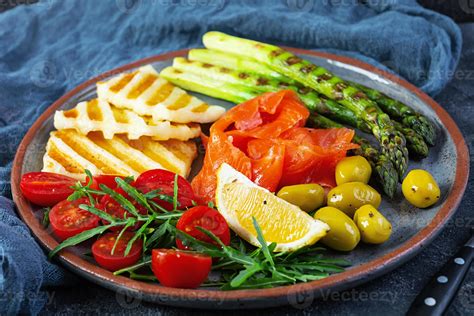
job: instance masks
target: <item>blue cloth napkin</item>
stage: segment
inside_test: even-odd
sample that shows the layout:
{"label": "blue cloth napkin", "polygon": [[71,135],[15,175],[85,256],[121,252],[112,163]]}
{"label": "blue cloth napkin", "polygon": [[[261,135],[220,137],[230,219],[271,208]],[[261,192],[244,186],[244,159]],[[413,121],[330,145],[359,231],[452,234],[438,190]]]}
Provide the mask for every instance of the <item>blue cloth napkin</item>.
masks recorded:
{"label": "blue cloth napkin", "polygon": [[[30,6],[21,6],[0,15],[0,194],[10,198],[9,177],[13,156],[22,137],[38,116],[55,100],[78,84],[105,71],[141,58],[176,49],[201,46],[201,35],[210,30],[217,30],[249,38],[303,48],[328,50],[362,59],[382,68],[388,67],[430,94],[438,93],[446,84],[459,59],[461,48],[461,36],[458,27],[448,18],[423,8],[411,0],[366,1],[364,5],[353,1],[337,1],[327,0],[269,0],[265,1],[209,0],[104,0],[98,1],[46,0]],[[2,267],[0,275],[0,314],[29,313],[36,314],[45,302],[41,287],[66,283],[66,273],[60,268],[48,262],[40,248],[31,237],[28,230],[15,215],[12,202],[1,196],[0,201],[0,251]]]}

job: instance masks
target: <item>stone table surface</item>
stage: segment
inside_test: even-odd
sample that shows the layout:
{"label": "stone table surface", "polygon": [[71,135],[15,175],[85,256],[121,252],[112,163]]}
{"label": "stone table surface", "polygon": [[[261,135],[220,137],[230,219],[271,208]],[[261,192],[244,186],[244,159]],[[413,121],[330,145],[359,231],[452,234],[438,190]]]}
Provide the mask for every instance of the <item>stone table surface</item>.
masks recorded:
{"label": "stone table surface", "polygon": [[[306,315],[323,314],[348,315],[353,314],[398,315],[406,313],[411,303],[423,287],[471,235],[470,230],[474,225],[474,180],[470,177],[465,195],[454,217],[434,241],[412,260],[388,274],[351,290],[330,295],[299,306],[289,306],[260,310],[226,311],[225,315],[243,314],[248,315]],[[79,285],[72,288],[49,289],[50,299],[42,314],[66,314],[71,315],[82,314],[86,315],[93,314],[129,314],[140,315],[144,314],[173,315],[191,314],[196,315],[220,315],[222,311],[194,310],[161,306],[130,298],[82,280]],[[462,58],[450,84],[434,99],[448,111],[460,128],[471,150],[471,169],[474,155],[474,23],[461,25],[464,42]],[[474,267],[473,265],[455,299],[447,311],[447,315],[474,315]]]}

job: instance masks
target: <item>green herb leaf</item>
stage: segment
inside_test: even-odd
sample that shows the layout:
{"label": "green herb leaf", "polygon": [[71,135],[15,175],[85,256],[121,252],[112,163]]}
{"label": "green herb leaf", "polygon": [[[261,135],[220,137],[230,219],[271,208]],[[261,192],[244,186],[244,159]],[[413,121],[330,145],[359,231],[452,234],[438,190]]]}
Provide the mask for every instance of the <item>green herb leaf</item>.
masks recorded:
{"label": "green herb leaf", "polygon": [[222,250],[225,255],[226,256],[230,259],[236,262],[240,263],[244,265],[253,265],[256,261],[255,259],[250,256],[249,256],[244,253],[238,251],[238,250],[228,246],[224,245],[220,239],[211,232],[201,227],[196,227],[196,230],[197,229],[205,234],[222,247]]}
{"label": "green herb leaf", "polygon": [[156,220],[163,220],[172,219],[176,219],[180,218],[183,214],[183,212],[169,212],[165,214],[162,214],[154,215]]}
{"label": "green herb leaf", "polygon": [[79,233],[79,234],[67,239],[62,242],[54,249],[49,253],[48,257],[51,258],[55,255],[60,251],[65,248],[76,245],[97,235],[101,234],[108,229],[117,225],[113,224],[110,224],[108,225],[95,227],[95,228]]}
{"label": "green herb leaf", "polygon": [[155,213],[148,202],[146,197],[140,192],[138,190],[122,179],[116,176],[115,180],[119,187],[123,189],[126,193],[141,205],[147,209],[150,213]]}
{"label": "green herb leaf", "polygon": [[153,215],[151,215],[147,221],[137,230],[135,234],[130,240],[128,243],[124,253],[124,256],[127,256],[129,253],[133,244],[143,233],[149,224],[153,222],[155,220],[155,216]]}
{"label": "green herb leaf", "polygon": [[151,258],[144,258],[142,262],[137,263],[131,266],[118,270],[113,273],[115,275],[119,275],[126,272],[130,273],[138,269],[143,267],[148,266],[151,264]]}
{"label": "green herb leaf", "polygon": [[182,241],[184,245],[191,247],[194,250],[208,255],[212,257],[226,257],[226,254],[218,247],[212,244],[201,241],[193,237],[174,227],[172,229],[177,237]]}
{"label": "green herb leaf", "polygon": [[159,193],[163,190],[159,189],[157,189],[148,192],[145,194],[143,194],[145,198],[149,200],[152,199],[157,198],[171,204],[173,203],[173,197],[168,195],[163,194]]}
{"label": "green herb leaf", "polygon": [[180,176],[176,173],[174,178],[173,189],[173,210],[177,210],[178,204],[178,176]]}
{"label": "green herb leaf", "polygon": [[42,225],[46,228],[48,227],[49,223],[49,214],[51,210],[51,208],[50,207],[46,207],[42,210],[44,210],[42,222]]}
{"label": "green herb leaf", "polygon": [[[273,278],[267,277],[263,277],[261,278],[257,278],[250,280],[248,280],[243,284],[238,287],[238,289],[251,289],[266,288],[270,288],[276,286],[288,284],[288,281],[282,280],[277,280]],[[235,290],[236,288],[231,286],[230,283],[228,283],[222,287],[221,286],[221,290]]]}
{"label": "green herb leaf", "polygon": [[344,259],[326,258],[321,258],[316,261],[319,263],[323,263],[330,264],[348,267],[346,266],[351,266],[351,263],[348,261]]}
{"label": "green herb leaf", "polygon": [[[260,226],[259,226],[255,217],[252,217],[253,224],[257,233],[257,239],[261,245],[262,251],[266,259],[270,264],[271,266],[275,266],[275,264],[273,260],[272,254],[270,251],[266,241],[261,230]],[[276,244],[272,246],[273,250],[276,246]]]}
{"label": "green herb leaf", "polygon": [[95,207],[85,204],[81,204],[80,203],[79,208],[87,211],[107,221],[111,223],[116,222],[116,218],[115,218],[109,214]]}
{"label": "green herb leaf", "polygon": [[239,287],[248,279],[256,273],[261,271],[262,267],[258,263],[254,263],[252,266],[248,266],[243,270],[242,270],[231,280],[230,285],[231,287],[235,288]]}
{"label": "green herb leaf", "polygon": [[90,188],[90,187],[93,183],[93,176],[90,170],[86,169],[84,171],[88,179],[88,182],[86,186]]}
{"label": "green herb leaf", "polygon": [[135,217],[139,217],[140,216],[137,211],[134,205],[126,198],[122,195],[109,188],[105,185],[101,184],[99,185],[102,191],[109,195],[117,202],[128,212],[135,216]]}
{"label": "green herb leaf", "polygon": [[67,200],[69,201],[73,201],[83,197],[85,194],[82,189],[82,184],[81,186],[80,182],[74,186],[70,187],[75,190],[72,194],[68,196]]}
{"label": "green herb leaf", "polygon": [[154,242],[163,237],[168,230],[169,230],[170,222],[171,221],[167,220],[156,229],[146,242],[146,247],[150,247]]}
{"label": "green herb leaf", "polygon": [[117,245],[122,236],[127,229],[131,226],[135,224],[135,221],[128,221],[126,225],[122,228],[117,237],[111,250],[111,254],[113,255],[115,251]]}

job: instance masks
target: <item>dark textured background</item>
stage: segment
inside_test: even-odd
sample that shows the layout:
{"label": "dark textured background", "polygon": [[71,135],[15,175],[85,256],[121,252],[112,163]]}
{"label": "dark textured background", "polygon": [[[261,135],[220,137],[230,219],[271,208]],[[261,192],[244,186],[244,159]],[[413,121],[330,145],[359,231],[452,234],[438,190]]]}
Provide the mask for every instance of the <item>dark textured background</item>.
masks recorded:
{"label": "dark textured background", "polygon": [[[312,301],[309,297],[302,305],[255,311],[242,311],[248,315],[270,315],[351,314],[397,315],[405,313],[415,296],[428,281],[470,236],[470,227],[474,227],[474,214],[473,210],[474,196],[472,192],[474,184],[471,177],[463,200],[457,213],[437,239],[414,259],[396,270],[376,280],[351,290],[340,293],[324,293],[326,298]],[[121,293],[115,293],[82,280],[78,287],[49,290],[50,300],[42,313],[47,314],[66,314],[70,315],[84,314],[136,314],[180,315],[185,314],[207,315],[212,314],[219,315],[223,312],[197,311],[160,306],[130,298]],[[449,86],[435,98],[452,116],[460,128],[471,150],[471,168],[473,159],[474,141],[474,23],[461,25],[464,37],[463,55],[457,70],[453,75],[453,79]],[[474,20],[474,0],[419,0],[423,5],[442,12],[452,17],[459,22]],[[473,266],[446,315],[474,315],[474,279]],[[16,1],[0,0],[0,12],[20,3],[30,4],[35,0],[22,0]],[[226,316],[240,313],[226,311]]]}
{"label": "dark textured background", "polygon": [[[393,272],[366,284],[342,293],[325,293],[326,299],[313,300],[309,299],[299,306],[291,306],[255,311],[225,312],[226,315],[242,314],[251,315],[310,315],[314,314],[335,315],[361,314],[376,315],[399,315],[405,313],[417,294],[430,279],[470,236],[470,227],[474,226],[474,196],[473,192],[474,182],[471,176],[463,201],[454,217],[436,240],[415,258]],[[192,314],[199,315],[222,315],[221,311],[200,311],[159,306],[131,298],[121,293],[115,293],[85,281],[81,281],[80,285],[73,288],[55,289],[49,292],[51,299],[43,311],[44,314],[54,313],[59,314],[132,314],[136,315],[147,314],[170,315]],[[474,155],[474,23],[461,25],[464,37],[463,55],[457,70],[453,75],[453,79],[446,89],[435,98],[452,116],[463,133],[471,151],[471,169]],[[452,305],[448,309],[447,315],[474,315],[474,269],[472,266],[470,272]]]}

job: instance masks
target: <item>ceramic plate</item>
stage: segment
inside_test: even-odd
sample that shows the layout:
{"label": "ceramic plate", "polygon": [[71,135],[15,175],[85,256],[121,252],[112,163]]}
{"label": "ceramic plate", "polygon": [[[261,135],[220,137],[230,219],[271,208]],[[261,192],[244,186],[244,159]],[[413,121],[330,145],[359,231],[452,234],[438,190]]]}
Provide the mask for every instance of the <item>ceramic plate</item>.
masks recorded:
{"label": "ceramic plate", "polygon": [[[439,203],[435,206],[426,210],[415,209],[406,202],[399,191],[396,198],[390,201],[385,200],[380,208],[393,225],[393,233],[389,241],[379,246],[360,245],[349,254],[330,253],[331,256],[343,257],[354,264],[345,271],[321,280],[289,286],[285,286],[268,289],[225,291],[210,288],[191,290],[162,287],[156,283],[147,283],[120,276],[115,276],[87,259],[78,255],[77,248],[64,251],[57,259],[65,266],[79,275],[91,281],[116,291],[125,291],[129,295],[145,300],[168,305],[198,308],[221,309],[268,307],[289,304],[300,304],[301,299],[307,297],[315,298],[326,294],[330,291],[346,289],[375,278],[391,270],[405,262],[415,255],[435,237],[455,211],[465,190],[469,171],[468,151],[464,140],[456,124],[442,108],[428,96],[410,84],[397,77],[354,59],[329,54],[296,49],[289,49],[294,52],[346,79],[374,88],[411,106],[431,119],[436,125],[438,134],[436,147],[431,148],[429,157],[419,162],[410,162],[409,168],[421,168],[429,170],[439,182],[442,193]],[[42,170],[42,159],[49,134],[53,129],[53,115],[56,110],[72,108],[79,102],[95,97],[95,83],[108,77],[151,63],[158,71],[171,64],[174,57],[187,55],[186,49],[141,60],[114,70],[84,83],[63,96],[42,114],[28,132],[19,146],[14,162],[11,181],[13,194],[20,216],[29,227],[40,243],[48,251],[56,247],[58,243],[40,222],[41,214],[20,194],[19,185],[21,175],[26,172]],[[210,103],[223,105],[229,108],[232,104],[197,95]]]}

